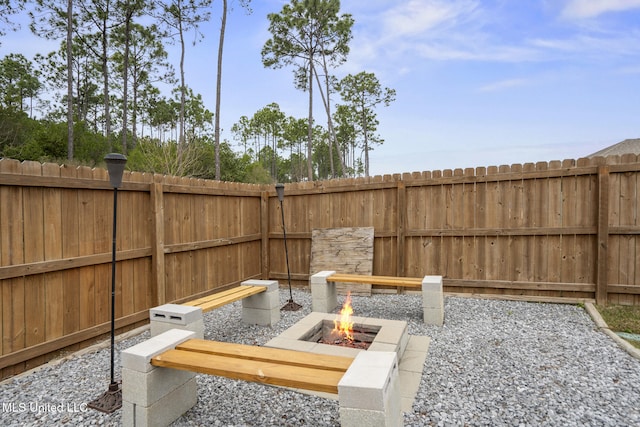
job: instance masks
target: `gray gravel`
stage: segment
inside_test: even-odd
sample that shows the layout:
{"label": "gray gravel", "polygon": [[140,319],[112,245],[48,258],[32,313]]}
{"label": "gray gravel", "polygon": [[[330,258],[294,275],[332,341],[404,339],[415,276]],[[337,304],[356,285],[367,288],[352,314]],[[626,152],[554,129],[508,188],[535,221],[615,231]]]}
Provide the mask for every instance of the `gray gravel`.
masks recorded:
{"label": "gray gravel", "polygon": [[[405,426],[473,426],[640,426],[640,361],[633,358],[597,329],[586,312],[578,306],[446,297],[445,302],[445,327],[422,325],[421,298],[416,295],[375,295],[371,297],[352,297],[356,315],[408,320],[411,335],[426,335],[432,338],[418,393],[411,412],[404,415]],[[42,425],[120,425],[120,411],[107,415],[86,408],[85,404],[105,391],[109,384],[109,347],[85,354],[78,355],[0,384],[0,426]],[[293,425],[338,426],[338,402],[267,386],[202,375],[198,375],[199,400],[197,405],[176,422],[174,426],[244,426]],[[290,326],[310,312],[310,293],[294,290],[294,300],[305,307],[299,312],[282,312],[282,321],[274,328],[243,325],[240,320],[240,302],[231,304],[206,315],[206,339],[261,345]],[[118,351],[148,338],[148,331],[117,344]],[[282,291],[281,296],[283,306],[289,296],[288,291]],[[119,357],[115,367],[119,373]]]}

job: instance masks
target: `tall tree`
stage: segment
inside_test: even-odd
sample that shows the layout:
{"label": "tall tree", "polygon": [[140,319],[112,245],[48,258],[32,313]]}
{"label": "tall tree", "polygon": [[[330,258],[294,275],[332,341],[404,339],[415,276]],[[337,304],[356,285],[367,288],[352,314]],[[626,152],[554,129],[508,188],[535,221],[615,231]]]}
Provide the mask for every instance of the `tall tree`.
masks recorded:
{"label": "tall tree", "polygon": [[[219,40],[217,62],[216,89],[216,101],[214,117],[215,121],[214,127],[215,137],[215,179],[219,180],[221,175],[220,166],[220,123],[221,101],[222,71],[222,64],[224,43],[228,8],[228,0],[222,0],[222,13]],[[248,12],[251,13],[249,6],[251,0],[240,0],[241,6],[247,9]]]}
{"label": "tall tree", "polygon": [[363,149],[365,160],[365,176],[369,177],[369,152],[371,143],[382,143],[381,139],[375,135],[378,122],[376,118],[375,107],[380,104],[387,106],[395,100],[396,93],[394,89],[386,88],[382,89],[381,85],[374,73],[361,72],[355,75],[350,74],[344,77],[338,85],[342,99],[343,99],[348,107],[354,112],[355,122],[363,139]]}
{"label": "tall tree", "polygon": [[[268,15],[269,23],[269,31],[272,36],[264,45],[261,53],[264,66],[274,68],[280,68],[284,66],[294,66],[297,86],[309,91],[309,101],[307,155],[307,171],[309,180],[313,180],[312,154],[313,148],[313,82],[316,63],[322,55],[331,56],[345,56],[348,51],[348,43],[351,38],[351,28],[353,24],[353,20],[349,14],[339,15],[340,5],[340,0],[291,0],[290,4],[285,4],[279,14],[272,13]],[[301,77],[306,83],[300,86]]]}
{"label": "tall tree", "polygon": [[283,139],[286,147],[289,147],[289,163],[290,167],[289,174],[289,180],[293,182],[302,181],[306,175],[304,170],[305,166],[305,162],[302,148],[306,139],[307,127],[306,119],[299,119],[289,116],[286,121],[283,128]]}
{"label": "tall tree", "polygon": [[149,6],[147,2],[143,0],[117,0],[116,5],[116,9],[119,13],[122,21],[121,41],[123,46],[122,63],[122,86],[123,90],[122,101],[122,150],[123,154],[127,154],[128,117],[129,97],[129,67],[132,39],[132,35],[134,24],[133,19],[142,15]]}
{"label": "tall tree", "polygon": [[269,164],[271,176],[275,179],[278,173],[277,168],[277,156],[279,143],[282,136],[283,128],[285,121],[285,115],[281,111],[277,103],[272,103],[256,112],[251,120],[253,131],[255,135],[262,136],[265,143],[265,147],[270,146],[271,150],[270,157],[270,164]]}
{"label": "tall tree", "polygon": [[180,159],[185,141],[185,106],[187,90],[184,65],[186,48],[185,47],[185,37],[188,32],[194,31],[194,44],[202,39],[203,35],[200,30],[200,25],[210,19],[210,13],[209,9],[212,0],[172,0],[168,3],[160,2],[160,6],[157,15],[158,19],[162,22],[167,31],[168,37],[173,40],[177,39],[180,46],[179,78],[180,82],[179,138],[178,145],[178,162]]}
{"label": "tall tree", "polygon": [[25,103],[27,98],[32,101],[37,94],[41,86],[40,82],[36,73],[33,68],[33,64],[21,54],[10,54],[0,61],[0,100],[0,106],[18,111],[24,111],[26,107]]}
{"label": "tall tree", "polygon": [[76,30],[76,17],[73,6],[73,0],[36,0],[34,10],[29,13],[31,19],[30,28],[33,33],[39,36],[49,39],[57,39],[66,38],[66,58],[67,68],[66,72],[67,102],[67,157],[70,161],[74,156],[74,135],[73,88],[74,87],[72,66],[73,60],[73,35]]}
{"label": "tall tree", "polygon": [[82,30],[86,36],[80,38],[87,48],[92,51],[98,60],[102,76],[103,103],[104,123],[104,133],[110,149],[112,149],[112,128],[110,88],[109,82],[110,78],[109,58],[110,54],[110,44],[109,36],[112,29],[118,25],[118,22],[112,20],[119,18],[112,12],[112,4],[111,0],[90,0],[78,2],[80,19],[83,27]]}
{"label": "tall tree", "polygon": [[[173,68],[167,60],[168,56],[161,39],[162,35],[156,25],[146,27],[136,23],[132,23],[129,32],[129,56],[126,77],[124,72],[125,62],[121,47],[124,42],[124,27],[120,27],[114,34],[113,44],[116,49],[112,57],[117,72],[121,75],[122,80],[127,80],[131,95],[131,102],[127,102],[128,106],[127,110],[130,114],[131,120],[131,134],[132,138],[131,145],[135,146],[138,136],[139,114],[144,114],[142,107],[148,101],[145,96],[157,90],[152,88],[153,84],[161,81],[166,84],[174,85],[176,81]],[[123,89],[123,103],[124,101],[124,87]]]}
{"label": "tall tree", "polygon": [[67,131],[68,135],[67,142],[67,156],[68,160],[72,160],[74,156],[74,125],[73,102],[73,73],[72,68],[73,42],[72,44],[74,25],[73,4],[73,0],[67,0],[66,21],[67,21],[66,30],[66,46],[67,68]]}

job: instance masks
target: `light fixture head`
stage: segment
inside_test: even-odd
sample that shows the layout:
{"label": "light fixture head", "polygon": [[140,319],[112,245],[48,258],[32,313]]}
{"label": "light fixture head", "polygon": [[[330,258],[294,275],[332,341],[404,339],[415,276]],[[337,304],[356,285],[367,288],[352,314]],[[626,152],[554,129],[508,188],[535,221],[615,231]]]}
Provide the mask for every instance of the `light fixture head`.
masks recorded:
{"label": "light fixture head", "polygon": [[109,175],[110,183],[113,188],[119,188],[122,184],[122,178],[127,158],[123,155],[119,153],[109,153],[103,158],[106,163]]}
{"label": "light fixture head", "polygon": [[275,186],[276,188],[277,196],[280,202],[282,202],[284,198],[284,184],[280,183],[279,183]]}

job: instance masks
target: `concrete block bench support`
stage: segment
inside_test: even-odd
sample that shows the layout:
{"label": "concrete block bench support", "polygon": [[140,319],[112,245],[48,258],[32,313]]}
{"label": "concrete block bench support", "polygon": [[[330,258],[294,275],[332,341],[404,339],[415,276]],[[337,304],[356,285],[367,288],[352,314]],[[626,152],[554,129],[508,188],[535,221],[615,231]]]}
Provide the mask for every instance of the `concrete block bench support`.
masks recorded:
{"label": "concrete block bench support", "polygon": [[334,271],[321,271],[311,276],[310,284],[312,296],[312,311],[328,313],[333,311],[338,305],[336,286],[334,282],[328,282],[326,278],[336,273]]}
{"label": "concrete block bench support", "polygon": [[399,385],[399,373],[396,352],[363,351],[358,354],[338,385],[340,421],[342,427],[355,426],[381,427],[386,426],[403,426]]}
{"label": "concrete block bench support", "polygon": [[422,281],[423,314],[424,323],[433,325],[442,326],[444,321],[444,309],[443,286],[442,276],[425,276]]}
{"label": "concrete block bench support", "polygon": [[204,338],[204,329],[203,312],[201,308],[175,304],[166,304],[150,309],[150,334],[153,337],[171,329],[179,329],[195,332],[195,338]]}
{"label": "concrete block bench support", "polygon": [[194,372],[216,375],[248,381],[321,391],[333,390],[338,393],[340,422],[343,427],[378,426],[401,426],[403,422],[400,393],[398,389],[399,373],[396,352],[360,352],[354,359],[286,350],[200,340],[192,340],[194,333],[182,330],[169,330],[122,352],[122,375],[123,407],[122,422],[124,426],[168,426],[196,404],[197,392]]}
{"label": "concrete block bench support", "polygon": [[[278,282],[274,280],[248,280],[241,283],[244,288],[251,287],[264,288],[265,290],[250,295],[242,298],[242,319],[244,323],[271,326],[280,321]],[[160,306],[150,309],[150,320],[151,336],[155,336],[163,332],[174,328],[194,331],[197,339],[204,337],[203,309],[201,305],[165,304]],[[233,302],[241,298],[238,296],[225,296],[224,303]],[[205,307],[219,307],[217,303],[209,301]]]}
{"label": "concrete block bench support", "polygon": [[444,321],[444,308],[442,276],[425,276],[421,279],[417,278],[411,278],[380,276],[372,276],[345,274],[337,274],[333,271],[321,271],[311,276],[310,284],[312,296],[312,311],[317,312],[323,312],[330,313],[338,306],[336,286],[336,282],[363,283],[402,287],[422,290],[423,304],[423,319],[425,324],[431,324],[442,326]]}
{"label": "concrete block bench support", "polygon": [[197,387],[194,372],[155,367],[150,362],[152,357],[174,348],[181,343],[195,337],[195,332],[173,329],[159,335],[123,351],[121,355],[122,399],[122,425],[127,426],[167,426],[196,404],[197,400]]}
{"label": "concrete block bench support", "polygon": [[251,324],[255,324],[265,326],[271,326],[277,323],[280,319],[280,310],[279,283],[275,280],[258,280],[254,279],[241,282],[245,286],[262,286],[267,288],[266,291],[247,297],[242,300],[242,319],[244,323]]}

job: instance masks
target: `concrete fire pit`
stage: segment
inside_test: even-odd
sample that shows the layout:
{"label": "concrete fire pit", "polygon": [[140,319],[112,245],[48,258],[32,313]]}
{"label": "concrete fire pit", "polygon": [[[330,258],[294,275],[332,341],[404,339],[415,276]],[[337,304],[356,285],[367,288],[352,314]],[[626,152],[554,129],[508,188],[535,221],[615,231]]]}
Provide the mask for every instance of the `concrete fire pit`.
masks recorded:
{"label": "concrete fire pit", "polygon": [[[309,341],[309,337],[317,335],[319,330],[341,316],[337,314],[313,312],[297,323],[266,343],[264,346],[324,354],[355,357],[362,353],[366,353],[368,358],[375,359],[378,352],[383,358],[390,353],[395,353],[398,361],[398,383],[396,388],[387,392],[397,394],[399,398],[401,410],[408,413],[411,409],[419,386],[430,341],[428,336],[412,336],[408,334],[407,322],[401,321],[353,316],[354,329],[377,330],[375,336],[368,349],[364,350]],[[362,402],[362,408],[365,412],[352,412],[346,409],[342,410],[341,417],[360,416],[366,413],[366,402]],[[339,396],[326,393],[316,393],[303,390],[296,390],[300,392],[314,394],[337,400]],[[346,378],[342,395],[339,400],[346,402],[352,401],[343,394],[355,391],[346,387]]]}
{"label": "concrete fire pit", "polygon": [[[275,338],[267,342],[264,346],[324,354],[355,357],[359,353],[365,350],[309,341],[310,337],[314,336],[322,329],[326,329],[328,325],[332,325],[334,320],[341,316],[329,313],[313,312]],[[364,329],[370,331],[375,331],[375,337],[366,351],[384,351],[395,352],[401,361],[409,340],[407,329],[407,322],[403,321],[369,318],[352,316],[354,330]]]}

